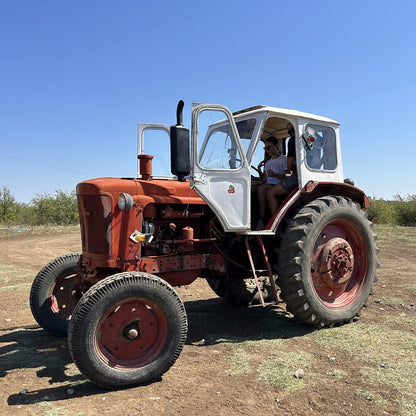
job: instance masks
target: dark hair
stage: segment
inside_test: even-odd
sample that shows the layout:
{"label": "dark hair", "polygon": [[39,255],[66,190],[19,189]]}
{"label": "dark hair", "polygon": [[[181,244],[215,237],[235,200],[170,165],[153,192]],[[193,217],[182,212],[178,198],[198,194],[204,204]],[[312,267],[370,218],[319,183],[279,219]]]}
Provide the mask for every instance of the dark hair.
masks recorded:
{"label": "dark hair", "polygon": [[268,137],[266,140],[265,138],[265,142],[269,141],[270,142],[274,145],[277,145],[278,143],[278,139],[276,137],[272,136]]}

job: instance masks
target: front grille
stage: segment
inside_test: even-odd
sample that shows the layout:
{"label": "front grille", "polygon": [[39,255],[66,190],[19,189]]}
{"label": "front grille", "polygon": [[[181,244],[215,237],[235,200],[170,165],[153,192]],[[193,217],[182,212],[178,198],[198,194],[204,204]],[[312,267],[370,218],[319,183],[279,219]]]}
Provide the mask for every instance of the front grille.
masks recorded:
{"label": "front grille", "polygon": [[78,204],[79,208],[83,251],[85,253],[104,255],[111,254],[112,206],[112,202],[110,197],[105,195],[78,195]]}

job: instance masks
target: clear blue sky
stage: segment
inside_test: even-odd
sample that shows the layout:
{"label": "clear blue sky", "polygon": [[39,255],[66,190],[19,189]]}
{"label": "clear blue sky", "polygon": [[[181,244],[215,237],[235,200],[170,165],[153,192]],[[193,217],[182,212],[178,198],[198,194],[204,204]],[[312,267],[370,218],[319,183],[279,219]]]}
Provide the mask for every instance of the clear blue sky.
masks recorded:
{"label": "clear blue sky", "polygon": [[398,193],[403,196],[416,194],[416,174],[414,125],[416,108],[416,2],[412,0],[292,0],[128,1],[112,1],[0,0],[0,187],[7,186],[18,202],[29,202],[35,195],[60,189],[70,192],[81,180],[104,176],[132,176],[136,174],[137,122],[160,122],[174,125],[176,104],[179,99],[186,101],[185,114],[189,114],[191,102],[221,103],[233,111],[259,104],[296,109],[330,117],[340,122],[344,173],[369,195],[389,199]]}

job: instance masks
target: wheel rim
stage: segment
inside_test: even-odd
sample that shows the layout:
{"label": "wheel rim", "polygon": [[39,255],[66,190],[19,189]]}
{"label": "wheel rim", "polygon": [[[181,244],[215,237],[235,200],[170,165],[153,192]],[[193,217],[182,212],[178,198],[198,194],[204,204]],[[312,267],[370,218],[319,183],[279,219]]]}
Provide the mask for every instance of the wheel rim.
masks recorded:
{"label": "wheel rim", "polygon": [[135,298],[125,300],[116,304],[107,310],[101,319],[97,327],[96,338],[96,347],[101,358],[110,366],[116,368],[125,368],[132,369],[144,366],[152,361],[158,356],[166,342],[168,333],[168,322],[165,314],[158,304],[148,299],[139,299]]}
{"label": "wheel rim", "polygon": [[341,308],[350,304],[356,300],[360,293],[366,278],[367,270],[367,250],[365,240],[363,234],[354,222],[346,219],[337,219],[327,224],[320,233],[315,242],[312,256],[311,269],[311,275],[314,289],[322,303],[331,308]]}
{"label": "wheel rim", "polygon": [[51,311],[63,320],[69,320],[76,305],[83,294],[77,289],[77,274],[73,274],[68,276],[62,276],[57,279],[51,289],[50,299],[51,301]]}

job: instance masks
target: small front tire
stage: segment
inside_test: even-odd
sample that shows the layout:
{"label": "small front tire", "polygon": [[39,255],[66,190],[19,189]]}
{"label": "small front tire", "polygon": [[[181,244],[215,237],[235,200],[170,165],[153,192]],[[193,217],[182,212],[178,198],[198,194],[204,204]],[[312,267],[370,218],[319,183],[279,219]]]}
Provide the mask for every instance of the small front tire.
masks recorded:
{"label": "small front tire", "polygon": [[187,319],[183,304],[176,292],[167,282],[153,275],[137,272],[125,272],[105,278],[90,289],[83,297],[75,309],[69,327],[68,340],[71,356],[81,372],[94,383],[105,388],[115,388],[149,383],[161,377],[174,363],[182,350],[187,334]]}
{"label": "small front tire", "polygon": [[66,336],[68,331],[68,323],[75,307],[82,294],[76,289],[78,284],[78,278],[76,269],[80,260],[81,254],[77,253],[72,253],[54,259],[39,271],[32,284],[30,294],[30,306],[33,316],[40,326],[55,336]]}

